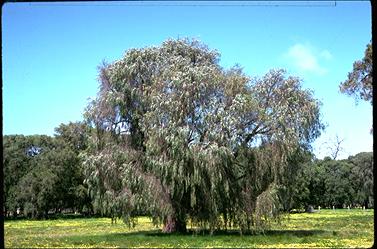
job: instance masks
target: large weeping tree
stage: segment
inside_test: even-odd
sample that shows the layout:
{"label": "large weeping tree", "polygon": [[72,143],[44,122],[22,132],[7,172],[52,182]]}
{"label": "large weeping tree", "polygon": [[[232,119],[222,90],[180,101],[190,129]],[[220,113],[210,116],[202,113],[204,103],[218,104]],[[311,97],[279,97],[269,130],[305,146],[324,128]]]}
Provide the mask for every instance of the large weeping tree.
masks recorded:
{"label": "large weeping tree", "polygon": [[99,80],[100,86],[97,98],[90,103],[85,114],[88,123],[91,127],[90,145],[84,155],[87,181],[97,211],[115,218],[122,218],[129,224],[134,224],[134,217],[141,212],[148,214],[157,224],[162,223],[164,232],[185,231],[189,219],[193,224],[211,231],[232,226],[240,227],[241,231],[258,227],[277,211],[275,190],[284,180],[291,156],[303,147],[307,149],[323,128],[319,118],[319,103],[310,91],[302,89],[300,79],[286,76],[284,70],[271,70],[262,78],[250,78],[237,67],[226,70],[219,66],[219,54],[196,40],[180,39],[165,41],[161,46],[128,50],[122,58],[110,64],[104,63],[99,67]]}

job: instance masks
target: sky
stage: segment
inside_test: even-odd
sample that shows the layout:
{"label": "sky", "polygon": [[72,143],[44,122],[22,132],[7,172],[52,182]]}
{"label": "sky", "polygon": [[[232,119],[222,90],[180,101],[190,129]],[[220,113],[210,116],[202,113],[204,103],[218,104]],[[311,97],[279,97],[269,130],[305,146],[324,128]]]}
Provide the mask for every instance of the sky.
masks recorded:
{"label": "sky", "polygon": [[253,77],[261,77],[271,69],[283,68],[287,70],[287,74],[302,77],[303,87],[312,89],[316,98],[322,102],[321,117],[327,128],[313,144],[313,151],[318,159],[329,156],[337,138],[343,140],[338,160],[361,152],[373,150],[373,137],[370,131],[372,124],[372,108],[370,103],[362,101],[356,103],[354,99],[339,92],[339,84],[347,78],[354,61],[362,59],[366,46],[371,40],[371,6],[369,1],[310,1],[196,2],[159,2],[137,1],[133,2],[83,2],[7,3],[2,6],[2,53],[3,135],[20,134],[29,135],[38,134],[55,135],[54,129],[61,124],[83,120],[83,112],[90,99],[95,97],[98,89],[97,67],[103,60],[111,62],[121,58],[128,49],[160,45],[167,38],[196,38],[221,54],[220,65],[227,68],[239,63],[247,74]]}

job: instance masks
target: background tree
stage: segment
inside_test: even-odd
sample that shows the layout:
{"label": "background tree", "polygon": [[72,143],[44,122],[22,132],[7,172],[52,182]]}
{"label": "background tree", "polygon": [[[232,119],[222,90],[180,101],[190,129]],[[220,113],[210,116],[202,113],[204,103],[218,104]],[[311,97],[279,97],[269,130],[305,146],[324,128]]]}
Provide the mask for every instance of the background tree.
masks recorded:
{"label": "background tree", "polygon": [[212,230],[237,224],[241,230],[259,226],[275,209],[277,197],[276,185],[280,182],[291,154],[301,147],[308,148],[311,141],[317,137],[323,127],[319,119],[319,103],[314,99],[312,92],[302,89],[300,79],[286,76],[284,70],[272,70],[262,78],[252,79],[244,74],[239,66],[226,71],[218,65],[219,54],[196,40],[167,40],[162,46],[128,50],[123,58],[111,64],[104,63],[99,69],[100,90],[97,97],[88,107],[86,114],[88,124],[92,127],[89,146],[84,156],[86,168],[86,182],[89,186],[97,211],[116,217],[121,217],[131,225],[137,210],[145,210],[157,222],[163,222],[165,232],[185,231],[187,219]]}
{"label": "background tree", "polygon": [[57,176],[52,169],[45,168],[45,166],[34,165],[34,167],[27,174],[22,177],[15,187],[18,194],[16,196],[19,206],[23,212],[25,216],[33,218],[40,218],[45,217],[46,219],[49,210],[56,207],[54,204],[56,200],[56,188]]}
{"label": "background tree", "polygon": [[328,139],[328,141],[323,144],[327,146],[327,148],[328,152],[333,160],[336,160],[340,153],[344,152],[344,148],[343,148],[342,144],[344,141],[344,139],[342,139],[337,135],[332,139]]}
{"label": "background tree", "polygon": [[355,196],[353,196],[353,202],[365,206],[367,209],[374,206],[373,180],[373,152],[362,152],[348,158],[348,162],[352,165],[350,182],[355,190]]}
{"label": "background tree", "polygon": [[21,212],[30,217],[37,218],[47,217],[48,212],[52,210],[56,211],[66,209],[90,212],[91,208],[91,201],[87,193],[87,186],[83,185],[84,178],[79,153],[86,148],[86,126],[81,123],[71,123],[67,125],[62,124],[56,130],[58,134],[54,137],[42,135],[27,136],[17,135],[4,136],[3,140],[4,152],[3,150],[4,180],[4,203],[5,213],[9,214],[8,209],[15,215],[18,208],[20,208]]}
{"label": "background tree", "polygon": [[325,203],[327,207],[335,206],[337,208],[343,208],[341,207],[352,205],[354,193],[353,187],[349,179],[350,179],[351,165],[345,160],[328,160],[324,165],[326,172],[325,183],[326,189],[325,194],[323,197]]}
{"label": "background tree", "polygon": [[348,206],[362,206],[369,208],[374,207],[373,184],[373,152],[363,152],[342,160],[335,160],[327,157],[322,160],[316,160],[303,166],[299,171],[300,178],[305,180],[299,180],[294,186],[300,186],[301,189],[296,192],[293,192],[294,208],[301,209],[310,205],[330,208],[334,207],[341,208]]}
{"label": "background tree", "polygon": [[88,193],[88,187],[84,182],[84,170],[82,166],[82,161],[79,154],[87,148],[88,140],[87,142],[89,129],[84,122],[71,122],[67,124],[60,124],[60,126],[55,129],[55,137],[60,148],[55,152],[59,154],[54,156],[60,164],[64,163],[60,169],[64,170],[59,172],[60,179],[59,188],[65,202],[63,206],[75,209],[76,211],[86,213],[91,213],[92,209],[91,200]]}
{"label": "background tree", "polygon": [[341,83],[339,87],[341,92],[354,97],[356,100],[360,99],[368,101],[372,104],[373,94],[373,73],[372,75],[373,67],[372,45],[373,44],[369,43],[365,51],[363,59],[358,61],[354,62],[352,72],[349,73],[347,80]]}
{"label": "background tree", "polygon": [[306,209],[310,205],[314,205],[309,198],[309,191],[308,184],[312,176],[310,173],[311,168],[314,162],[315,157],[313,153],[307,150],[300,149],[291,155],[288,161],[287,169],[284,173],[282,180],[279,186],[279,196],[281,200],[283,210],[288,213],[292,209]]}
{"label": "background tree", "polygon": [[26,150],[32,143],[25,136],[21,135],[7,135],[3,137],[3,163],[4,185],[4,211],[7,216],[11,212],[16,215],[16,211],[19,206],[16,198],[17,196],[16,185],[22,176],[26,174],[30,169],[30,162],[31,158],[26,155]]}
{"label": "background tree", "polygon": [[[14,136],[9,136],[9,138],[15,138],[15,140],[9,139],[15,143],[13,144],[9,144],[5,141],[4,160],[5,179],[13,178],[9,189],[13,191],[10,196],[12,196],[12,200],[6,200],[6,204],[12,203],[13,210],[19,208],[34,217],[41,217],[46,208],[46,204],[51,201],[51,196],[53,195],[52,184],[54,180],[50,169],[42,170],[42,162],[45,154],[54,147],[54,142],[52,138],[45,135],[23,136]],[[7,154],[9,148],[12,148],[14,153]],[[18,160],[22,158],[22,162]],[[42,183],[43,187],[40,187]]]}

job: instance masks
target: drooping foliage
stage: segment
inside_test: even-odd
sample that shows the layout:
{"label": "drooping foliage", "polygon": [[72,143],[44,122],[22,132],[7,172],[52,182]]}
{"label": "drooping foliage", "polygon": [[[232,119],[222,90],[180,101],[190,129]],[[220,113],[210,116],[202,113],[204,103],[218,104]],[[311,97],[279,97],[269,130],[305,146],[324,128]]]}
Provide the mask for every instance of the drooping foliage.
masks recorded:
{"label": "drooping foliage", "polygon": [[267,220],[275,215],[278,208],[277,185],[282,184],[290,156],[300,148],[308,149],[323,127],[320,121],[319,104],[310,91],[302,89],[300,78],[285,75],[285,70],[272,70],[261,78],[249,78],[238,66],[227,70],[219,66],[219,54],[196,40],[166,40],[161,46],[127,50],[123,58],[109,64],[105,63],[99,67],[99,79],[100,87],[97,98],[89,104],[85,116],[88,124],[92,127],[88,149],[83,155],[87,182],[97,211],[115,217],[121,217],[131,225],[135,221],[131,218],[142,211],[153,217],[156,223],[163,222],[165,232],[185,231],[188,220],[211,230],[237,225],[242,230],[261,227]]}

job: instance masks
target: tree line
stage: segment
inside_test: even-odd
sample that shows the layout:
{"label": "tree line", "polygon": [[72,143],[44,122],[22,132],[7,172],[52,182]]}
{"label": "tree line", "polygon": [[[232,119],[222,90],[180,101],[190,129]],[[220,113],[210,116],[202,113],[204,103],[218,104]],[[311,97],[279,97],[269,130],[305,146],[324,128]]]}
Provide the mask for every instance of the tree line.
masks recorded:
{"label": "tree line", "polygon": [[[89,195],[88,185],[84,183],[85,176],[83,170],[82,160],[79,155],[86,147],[86,141],[85,126],[81,123],[60,124],[60,133],[54,137],[42,135],[25,136],[21,135],[3,135],[4,205],[4,213],[6,217],[17,216],[24,216],[32,218],[47,218],[49,212],[55,214],[67,209],[71,211],[87,215],[95,215],[92,200]],[[290,183],[285,184],[280,191],[279,196],[282,210],[286,211],[297,210],[304,210],[311,205],[317,207],[328,208],[361,207],[374,208],[373,181],[373,152],[361,152],[347,159],[335,160],[328,157],[320,160],[307,151],[300,161],[291,162],[289,176]],[[35,146],[41,149],[40,153],[33,155],[29,153],[29,149]]]}
{"label": "tree line", "polygon": [[103,63],[99,68],[99,91],[96,98],[85,109],[84,122],[58,126],[55,137],[39,136],[4,136],[5,212],[20,208],[24,214],[33,217],[47,216],[51,209],[56,211],[68,208],[78,211],[118,218],[132,226],[136,223],[135,217],[141,213],[150,216],[155,224],[162,224],[165,232],[185,232],[188,219],[200,227],[211,230],[238,227],[241,232],[261,229],[282,212],[308,205],[373,205],[373,194],[370,190],[371,184],[357,183],[360,176],[369,176],[370,166],[361,154],[344,161],[325,159],[316,161],[310,151],[312,142],[320,135],[324,128],[320,118],[320,103],[309,89],[304,89],[300,78],[286,75],[284,69],[271,70],[261,78],[254,78],[245,74],[239,65],[226,70],[219,65],[220,53],[195,40],[180,39],[164,41],[161,46],[128,50],[122,58],[112,63]]}
{"label": "tree line", "polygon": [[307,158],[309,160],[303,162],[293,175],[295,179],[293,186],[289,186],[291,195],[290,208],[301,210],[305,210],[310,206],[326,208],[344,208],[348,207],[353,208],[357,207],[374,208],[373,181],[373,152],[361,152],[346,159],[336,160],[329,157],[320,160],[316,159],[312,156]]}
{"label": "tree line", "polygon": [[17,135],[7,135],[3,136],[3,144],[4,200],[4,212],[5,216],[14,216],[21,215],[33,218],[40,218],[47,217],[49,212],[58,213],[68,209],[82,213],[93,213],[91,201],[88,195],[88,189],[84,182],[84,174],[81,161],[79,154],[87,147],[85,125],[82,123],[70,123],[68,124],[61,124],[56,130],[56,135],[53,137],[45,135],[35,135],[31,136]]}

